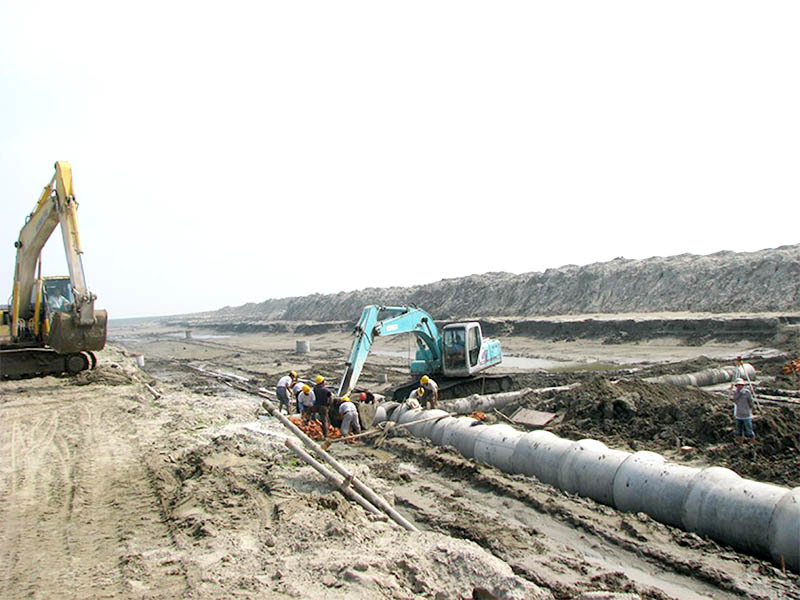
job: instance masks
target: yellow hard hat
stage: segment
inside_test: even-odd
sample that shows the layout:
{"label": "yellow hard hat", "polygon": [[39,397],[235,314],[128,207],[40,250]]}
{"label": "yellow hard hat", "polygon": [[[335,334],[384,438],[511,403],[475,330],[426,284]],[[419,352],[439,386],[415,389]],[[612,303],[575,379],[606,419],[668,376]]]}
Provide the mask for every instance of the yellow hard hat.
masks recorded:
{"label": "yellow hard hat", "polygon": [[292,369],[289,374],[291,377],[296,379],[297,377],[297,372],[293,370]]}
{"label": "yellow hard hat", "polygon": [[303,385],[302,390],[305,394],[306,394],[310,393],[311,389],[309,385]]}
{"label": "yellow hard hat", "polygon": [[346,402],[350,401],[350,400],[349,396],[345,396],[341,398],[341,403]]}
{"label": "yellow hard hat", "polygon": [[318,384],[324,382],[324,377],[321,375],[317,375],[315,379],[315,382]]}
{"label": "yellow hard hat", "polygon": [[429,378],[427,375],[423,375],[421,379],[420,378],[420,383],[423,385],[427,384],[429,382]]}
{"label": "yellow hard hat", "polygon": [[421,387],[420,386],[417,390],[417,395],[421,397],[422,396],[425,394],[425,388]]}

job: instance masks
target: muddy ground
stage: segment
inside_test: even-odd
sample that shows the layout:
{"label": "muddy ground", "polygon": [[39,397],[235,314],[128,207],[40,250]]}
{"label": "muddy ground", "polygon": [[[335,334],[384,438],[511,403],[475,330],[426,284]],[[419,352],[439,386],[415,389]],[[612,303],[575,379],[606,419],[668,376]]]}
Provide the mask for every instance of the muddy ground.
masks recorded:
{"label": "muddy ground", "polygon": [[[351,338],[340,331],[307,336],[312,352],[297,356],[294,335],[243,334],[218,337],[198,329],[186,340],[182,330],[145,322],[112,324],[109,347],[101,353],[98,370],[77,376],[0,382],[2,493],[0,504],[0,597],[270,598],[576,598],[603,591],[643,598],[800,598],[797,575],[783,572],[764,557],[752,557],[638,514],[626,514],[520,476],[512,476],[409,437],[390,438],[383,446],[333,444],[331,451],[423,531],[413,534],[369,515],[334,491],[314,470],[297,460],[282,444],[288,433],[273,419],[264,416],[258,398],[197,374],[189,365],[203,365],[247,377],[270,387],[288,368],[334,380],[341,374]],[[789,486],[800,485],[798,409],[788,404],[763,404],[756,423],[760,443],[744,449],[733,443],[729,406],[719,391],[691,390],[647,383],[642,377],[727,364],[743,353],[772,387],[796,389],[794,380],[779,375],[786,357],[752,343],[689,345],[666,339],[635,343],[549,342],[515,336],[502,340],[506,354],[541,359],[550,369],[512,368],[517,387],[541,387],[581,381],[580,389],[529,398],[528,405],[559,413],[553,432],[568,438],[596,437],[619,449],[653,449],[683,463],[728,465],[743,475]],[[400,338],[377,344],[361,382],[379,391],[385,375],[391,384],[406,381],[409,344]],[[144,354],[144,367],[137,367],[136,353]]]}

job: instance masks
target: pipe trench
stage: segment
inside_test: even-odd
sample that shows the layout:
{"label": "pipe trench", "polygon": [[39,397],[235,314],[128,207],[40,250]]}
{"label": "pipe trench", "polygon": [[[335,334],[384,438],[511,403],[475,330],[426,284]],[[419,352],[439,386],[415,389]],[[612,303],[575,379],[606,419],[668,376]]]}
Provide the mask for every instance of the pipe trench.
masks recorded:
{"label": "pipe trench", "polygon": [[633,453],[611,449],[598,440],[586,439],[576,441],[566,440],[542,429],[525,433],[505,424],[484,425],[469,417],[453,417],[440,410],[406,409],[404,405],[392,406],[388,405],[377,415],[376,422],[387,418],[401,425],[441,414],[443,418],[407,427],[411,435],[429,440],[436,445],[453,447],[466,457],[484,462],[509,473],[529,475],[565,491],[587,497],[626,512],[643,512],[660,522],[702,535],[750,554],[767,557],[800,573],[800,487],[792,489],[742,478],[731,470],[719,467],[697,468],[667,462],[660,454],[643,450]]}

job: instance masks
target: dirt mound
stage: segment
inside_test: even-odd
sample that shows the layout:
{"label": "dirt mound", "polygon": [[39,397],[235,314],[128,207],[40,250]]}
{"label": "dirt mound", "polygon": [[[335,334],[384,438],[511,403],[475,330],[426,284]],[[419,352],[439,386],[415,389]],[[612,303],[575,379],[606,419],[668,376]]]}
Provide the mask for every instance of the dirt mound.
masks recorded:
{"label": "dirt mound", "polygon": [[800,244],[746,253],[720,252],[705,256],[685,254],[671,257],[654,257],[643,260],[618,259],[583,266],[569,265],[539,273],[487,273],[410,287],[372,288],[327,295],[316,294],[307,296],[268,300],[261,303],[221,309],[216,316],[217,321],[228,317],[299,321],[304,320],[327,321],[354,320],[366,304],[412,304],[423,307],[438,320],[479,316],[522,316],[673,311],[712,312],[760,312],[800,310]]}
{"label": "dirt mound", "polygon": [[[682,461],[704,462],[733,469],[744,477],[772,482],[793,487],[800,483],[800,407],[762,405],[756,413],[755,426],[758,438],[755,443],[742,447],[736,445],[732,405],[724,396],[689,387],[685,388],[662,384],[649,383],[636,379],[620,380],[614,383],[602,377],[594,377],[575,389],[558,393],[551,398],[536,403],[536,408],[563,414],[563,421],[549,429],[556,434],[570,439],[593,438],[603,441],[610,446],[634,451],[647,449],[661,452],[669,457],[680,456]],[[692,447],[681,452],[681,447]]]}

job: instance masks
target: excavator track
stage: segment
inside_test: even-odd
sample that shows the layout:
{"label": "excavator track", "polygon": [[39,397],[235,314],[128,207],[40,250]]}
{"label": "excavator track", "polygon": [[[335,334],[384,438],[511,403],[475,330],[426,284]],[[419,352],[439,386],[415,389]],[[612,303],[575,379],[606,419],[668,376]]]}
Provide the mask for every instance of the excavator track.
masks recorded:
{"label": "excavator track", "polygon": [[[439,400],[444,400],[464,397],[474,394],[491,394],[512,390],[513,380],[510,375],[480,375],[469,378],[452,378],[440,376],[434,377],[439,387]],[[391,398],[395,401],[401,402],[407,399],[412,390],[419,386],[419,377],[394,388],[387,394],[387,398],[391,393]]]}
{"label": "excavator track", "polygon": [[54,349],[33,347],[31,348],[6,349],[0,350],[0,379],[20,379],[50,375],[57,375],[65,373],[74,374],[94,368],[97,363],[95,355],[91,352],[80,352],[65,354],[59,354]]}

